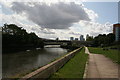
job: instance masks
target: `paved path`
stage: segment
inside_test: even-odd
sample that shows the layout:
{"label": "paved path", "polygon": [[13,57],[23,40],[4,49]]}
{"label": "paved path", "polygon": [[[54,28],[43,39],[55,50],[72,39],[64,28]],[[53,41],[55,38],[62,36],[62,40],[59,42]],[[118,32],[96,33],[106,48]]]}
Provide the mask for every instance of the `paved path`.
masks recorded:
{"label": "paved path", "polygon": [[89,57],[87,69],[86,78],[118,78],[118,65],[114,63],[108,58],[107,59],[104,55],[98,54],[91,54],[88,49],[89,48],[85,47],[85,53],[88,53],[89,55]]}

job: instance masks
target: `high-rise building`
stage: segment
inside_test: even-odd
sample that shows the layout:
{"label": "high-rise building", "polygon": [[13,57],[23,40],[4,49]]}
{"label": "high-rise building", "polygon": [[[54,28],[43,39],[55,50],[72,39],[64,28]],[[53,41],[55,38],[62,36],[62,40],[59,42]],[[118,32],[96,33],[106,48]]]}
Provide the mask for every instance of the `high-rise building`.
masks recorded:
{"label": "high-rise building", "polygon": [[116,24],[114,24],[113,27],[113,34],[115,34],[115,41],[120,41],[120,23]]}
{"label": "high-rise building", "polygon": [[75,38],[76,41],[78,41],[78,38]]}
{"label": "high-rise building", "polygon": [[73,41],[74,39],[74,37],[70,37],[70,40]]}
{"label": "high-rise building", "polygon": [[89,34],[86,35],[86,41],[89,37]]}
{"label": "high-rise building", "polygon": [[80,36],[80,41],[84,41],[85,40],[83,35]]}

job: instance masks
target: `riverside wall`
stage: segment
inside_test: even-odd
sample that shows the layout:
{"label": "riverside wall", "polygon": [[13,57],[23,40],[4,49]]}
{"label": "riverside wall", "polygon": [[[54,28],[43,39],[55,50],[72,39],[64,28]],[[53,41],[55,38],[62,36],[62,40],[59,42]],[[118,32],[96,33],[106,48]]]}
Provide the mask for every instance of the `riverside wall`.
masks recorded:
{"label": "riverside wall", "polygon": [[79,48],[75,50],[70,52],[66,55],[52,62],[51,63],[44,66],[28,74],[21,78],[23,79],[27,79],[38,78],[45,79],[50,77],[50,75],[52,75],[54,73],[64,65],[72,58],[76,55],[75,54],[79,52],[82,48]]}

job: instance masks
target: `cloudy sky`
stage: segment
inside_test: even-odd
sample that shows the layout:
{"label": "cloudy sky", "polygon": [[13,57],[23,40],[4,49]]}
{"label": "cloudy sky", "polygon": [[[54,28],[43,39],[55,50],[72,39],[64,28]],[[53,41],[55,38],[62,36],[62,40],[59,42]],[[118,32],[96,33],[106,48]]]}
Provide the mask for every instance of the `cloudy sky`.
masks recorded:
{"label": "cloudy sky", "polygon": [[82,1],[78,0],[40,0],[28,2],[29,1],[24,2],[13,0],[6,1],[8,0],[5,1],[1,1],[0,4],[0,18],[1,16],[0,26],[3,26],[4,23],[8,23],[9,24],[13,23],[19,26],[24,28],[28,32],[35,32],[39,37],[53,39],[59,37],[59,39],[68,39],[71,37],[80,37],[80,35],[84,35],[84,38],[86,34],[88,34],[94,36],[98,35],[99,34],[107,34],[111,32],[112,32],[112,24],[117,23],[118,21],[118,0],[115,1],[117,2],[113,2],[113,0],[109,0],[109,2],[90,2],[83,0]]}

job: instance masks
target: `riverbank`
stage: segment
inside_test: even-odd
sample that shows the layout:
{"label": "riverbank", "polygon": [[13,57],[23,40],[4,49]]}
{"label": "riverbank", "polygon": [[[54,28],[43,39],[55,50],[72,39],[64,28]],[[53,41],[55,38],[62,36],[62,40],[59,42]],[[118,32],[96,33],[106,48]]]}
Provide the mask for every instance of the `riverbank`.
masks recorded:
{"label": "riverbank", "polygon": [[85,49],[84,48],[76,54],[72,59],[69,60],[71,61],[69,61],[60,69],[50,77],[50,80],[54,79],[55,78],[59,78],[57,79],[64,78],[69,78],[67,79],[72,78],[81,78],[82,80],[83,77],[85,68],[86,62],[88,58],[88,54],[85,54]]}
{"label": "riverbank", "polygon": [[72,58],[82,49],[80,48],[79,48],[75,50],[62,57],[59,59],[58,59],[53,62],[42,67],[28,74],[21,78],[27,79],[36,78],[40,78],[38,79],[42,78],[46,78],[50,77],[50,75],[54,73],[64,65]]}
{"label": "riverbank", "polygon": [[41,49],[29,51],[22,52],[10,54],[3,54],[2,57],[3,62],[2,67],[3,67],[2,71],[3,69],[3,75],[2,73],[3,78],[19,78],[26,74],[31,72],[45,65],[46,65],[52,61],[62,56],[63,56],[69,52],[65,49],[59,48],[43,48],[45,49]]}
{"label": "riverbank", "polygon": [[119,55],[120,51],[118,50],[109,49],[105,50],[102,48],[89,47],[89,49],[90,53],[97,54],[102,54],[107,57],[111,59],[112,61],[113,59],[113,62],[120,64],[120,56],[119,58],[120,54]]}

